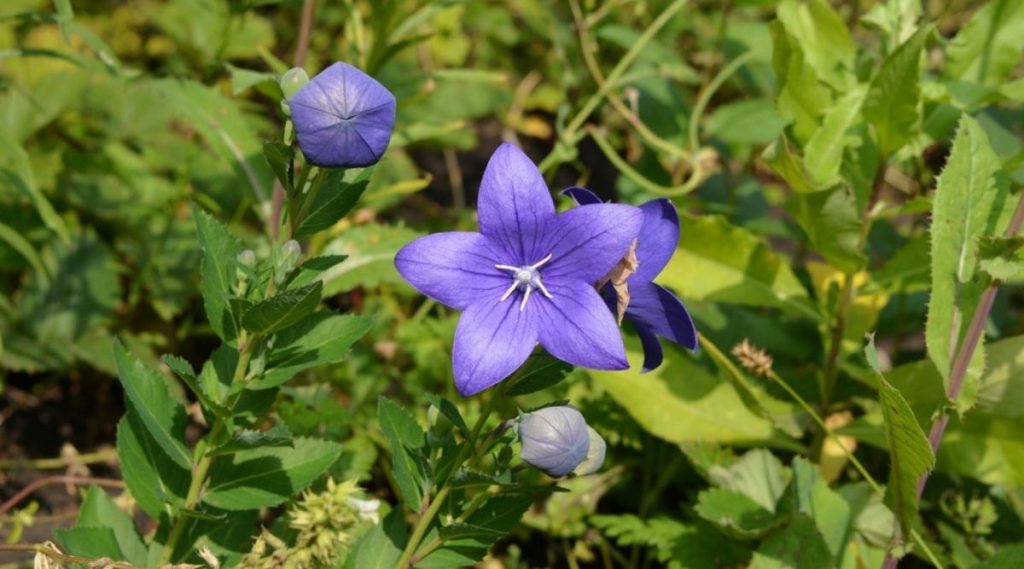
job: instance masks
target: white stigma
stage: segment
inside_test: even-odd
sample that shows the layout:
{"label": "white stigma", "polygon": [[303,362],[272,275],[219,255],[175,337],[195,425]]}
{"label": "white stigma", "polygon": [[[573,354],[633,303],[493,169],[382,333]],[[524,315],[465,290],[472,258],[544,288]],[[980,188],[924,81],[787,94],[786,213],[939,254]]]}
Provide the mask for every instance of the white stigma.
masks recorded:
{"label": "white stigma", "polygon": [[496,269],[512,272],[512,282],[510,286],[500,298],[501,302],[505,301],[517,290],[524,290],[523,296],[519,306],[521,313],[525,308],[526,304],[533,290],[537,289],[547,298],[551,300],[552,296],[543,284],[538,269],[552,259],[552,253],[548,255],[536,263],[519,267],[501,264],[495,265]]}

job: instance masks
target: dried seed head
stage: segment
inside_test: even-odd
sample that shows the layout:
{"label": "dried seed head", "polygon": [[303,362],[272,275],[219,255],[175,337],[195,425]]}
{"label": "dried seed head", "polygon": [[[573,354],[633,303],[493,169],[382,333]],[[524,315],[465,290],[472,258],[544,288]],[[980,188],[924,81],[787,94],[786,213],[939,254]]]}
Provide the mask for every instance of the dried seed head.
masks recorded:
{"label": "dried seed head", "polygon": [[743,367],[757,376],[765,378],[769,377],[772,373],[773,360],[771,356],[762,349],[758,348],[753,345],[745,338],[741,343],[736,345],[731,352],[739,361]]}

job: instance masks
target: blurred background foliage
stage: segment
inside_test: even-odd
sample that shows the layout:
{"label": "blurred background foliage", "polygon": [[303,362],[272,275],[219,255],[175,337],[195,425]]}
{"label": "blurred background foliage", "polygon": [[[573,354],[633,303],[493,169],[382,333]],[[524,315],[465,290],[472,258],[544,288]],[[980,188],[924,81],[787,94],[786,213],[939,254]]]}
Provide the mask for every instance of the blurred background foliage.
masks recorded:
{"label": "blurred background foliage", "polygon": [[[278,393],[271,415],[298,435],[311,432],[344,441],[345,451],[334,472],[386,498],[393,492],[373,408],[382,393],[423,411],[428,391],[455,397],[449,353],[457,315],[421,297],[398,279],[391,260],[398,247],[424,232],[474,227],[473,196],[488,156],[502,139],[517,142],[545,168],[555,190],[577,183],[629,204],[668,192],[684,213],[680,250],[660,280],[682,295],[706,341],[696,358],[669,347],[665,365],[653,373],[578,373],[537,399],[571,399],[610,443],[610,470],[566,483],[573,491],[536,505],[519,531],[495,553],[508,566],[768,566],[817,524],[833,559],[844,567],[878,567],[893,521],[834,444],[814,434],[809,419],[777,385],[758,381],[725,354],[746,338],[772,355],[775,371],[815,403],[875,476],[885,480],[888,458],[873,374],[861,354],[864,333],[874,330],[888,380],[899,388],[925,429],[945,399],[935,366],[925,358],[924,326],[930,282],[928,225],[931,197],[961,114],[977,119],[1015,187],[1024,183],[1022,50],[1024,46],[1024,3],[1017,1],[776,2],[753,0],[687,2],[615,78],[616,65],[658,16],[678,1],[320,1],[304,65],[312,74],[336,60],[351,62],[378,78],[399,99],[396,132],[387,156],[376,168],[358,211],[303,247],[308,255],[344,254],[349,258],[324,277],[324,298],[336,308],[375,316],[373,329],[342,365],[310,372]],[[0,497],[39,474],[20,460],[58,456],[64,442],[84,451],[111,446],[122,409],[110,345],[115,336],[152,366],[164,352],[201,362],[216,345],[198,298],[199,256],[190,204],[199,204],[259,245],[274,181],[262,147],[284,123],[272,82],[295,58],[302,2],[295,0],[77,0],[6,0],[0,4],[0,345]],[[946,566],[972,567],[1024,534],[1024,362],[1019,288],[1000,291],[987,326],[989,363],[970,414],[952,421],[917,523]],[[907,41],[918,41],[922,60],[879,80],[880,67]],[[786,175],[791,144],[807,158],[805,173]],[[843,190],[803,193],[795,186],[829,187],[842,178]],[[583,114],[595,92],[608,93]],[[789,497],[804,492],[814,507]]]}

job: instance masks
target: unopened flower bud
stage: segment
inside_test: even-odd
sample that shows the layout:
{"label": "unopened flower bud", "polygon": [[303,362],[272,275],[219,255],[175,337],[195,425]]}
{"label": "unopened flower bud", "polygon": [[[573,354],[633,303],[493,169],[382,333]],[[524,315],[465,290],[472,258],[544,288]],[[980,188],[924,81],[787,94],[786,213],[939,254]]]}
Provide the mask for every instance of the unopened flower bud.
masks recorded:
{"label": "unopened flower bud", "polygon": [[286,100],[291,98],[303,87],[310,81],[309,77],[305,70],[299,67],[293,67],[286,72],[281,78],[279,84]]}
{"label": "unopened flower bud", "polygon": [[606,443],[599,433],[592,428],[588,426],[589,438],[589,446],[586,457],[573,471],[576,475],[582,476],[594,473],[600,469],[605,459],[606,451]]}
{"label": "unopened flower bud", "polygon": [[256,259],[255,253],[250,249],[245,249],[237,256],[237,260],[239,264],[249,267],[253,267],[255,265]]}
{"label": "unopened flower bud", "polygon": [[570,473],[586,458],[590,443],[590,437],[586,423],[582,415],[577,409],[567,406],[557,406],[544,408],[526,415],[520,421],[518,429],[519,437],[522,445],[521,456],[524,461],[554,477],[561,477]]}
{"label": "unopened flower bud", "polygon": [[338,62],[319,73],[287,101],[300,148],[310,163],[321,167],[363,167],[379,162],[390,141],[396,115],[396,101],[394,95],[372,77],[349,64]]}
{"label": "unopened flower bud", "polygon": [[282,245],[282,253],[285,259],[293,262],[298,259],[301,254],[301,245],[295,240],[289,240]]}

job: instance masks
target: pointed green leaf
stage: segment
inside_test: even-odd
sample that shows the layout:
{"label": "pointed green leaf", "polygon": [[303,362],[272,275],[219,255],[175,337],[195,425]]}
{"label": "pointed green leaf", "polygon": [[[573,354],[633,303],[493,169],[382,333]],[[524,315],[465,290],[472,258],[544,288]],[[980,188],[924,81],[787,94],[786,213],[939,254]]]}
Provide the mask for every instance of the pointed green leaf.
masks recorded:
{"label": "pointed green leaf", "polygon": [[215,415],[225,419],[230,415],[229,411],[212,398],[199,383],[199,379],[192,368],[190,363],[178,356],[168,354],[161,357],[161,360],[187,385],[189,389],[197,398],[200,402],[202,406]]}
{"label": "pointed green leaf", "polygon": [[773,22],[769,27],[773,47],[772,64],[776,75],[778,86],[777,104],[780,114],[793,123],[793,133],[798,141],[805,143],[819,127],[819,118],[831,104],[831,97],[828,90],[818,81],[818,76],[813,67],[806,62],[804,50],[779,22]]}
{"label": "pointed green leaf", "polygon": [[[368,185],[373,167],[355,171],[348,171],[335,169],[320,173],[326,178],[322,181],[313,181],[322,185],[305,217],[295,231],[295,238],[299,239],[310,236],[332,226],[340,220],[353,208]],[[349,180],[345,180],[347,173]]]}
{"label": "pointed green leaf", "polygon": [[935,458],[930,445],[912,409],[898,389],[892,386],[882,375],[879,369],[876,349],[872,338],[864,350],[869,364],[875,371],[879,386],[879,399],[881,403],[885,434],[890,455],[890,474],[887,486],[886,501],[894,512],[904,536],[908,536],[918,512],[917,484],[920,477],[931,470],[935,464]]}
{"label": "pointed green leaf", "polygon": [[832,8],[826,0],[782,0],[777,7],[777,15],[788,33],[799,42],[808,64],[813,67],[818,77],[838,91],[846,90],[855,79],[853,72],[856,50],[851,36],[843,19]]}
{"label": "pointed green leaf", "polygon": [[425,445],[425,433],[418,423],[407,411],[388,399],[381,396],[378,402],[378,420],[391,448],[391,453],[395,477],[406,505],[414,511],[419,509],[422,503],[425,481],[424,462],[421,456],[421,450]]}
{"label": "pointed green leaf", "polygon": [[327,470],[341,454],[341,445],[330,441],[308,438],[296,438],[292,447],[264,447],[241,450],[227,457],[216,460],[210,471],[209,482],[202,501],[213,506],[227,510],[248,510],[276,506],[302,491]]}
{"label": "pointed green leaf", "polygon": [[789,481],[790,473],[770,451],[763,449],[756,449],[747,452],[737,461],[727,467],[715,466],[709,470],[709,477],[716,486],[743,494],[769,511],[775,512],[779,501],[783,494]]}
{"label": "pointed green leaf", "polygon": [[263,153],[267,162],[284,189],[290,194],[293,190],[293,164],[294,152],[291,147],[281,142],[268,142],[263,145]]}
{"label": "pointed green leaf", "polygon": [[346,259],[346,255],[327,255],[308,259],[299,266],[294,271],[289,277],[287,284],[292,287],[300,287],[311,283],[321,278],[324,272],[331,269]]}
{"label": "pointed green leaf", "polygon": [[191,458],[183,440],[172,434],[180,429],[185,419],[185,412],[181,403],[170,396],[165,380],[160,374],[148,368],[134,358],[119,341],[115,340],[113,348],[118,370],[118,374],[125,392],[126,404],[140,419],[153,439],[173,462],[182,468],[191,469]]}
{"label": "pointed green leaf", "polygon": [[795,502],[795,509],[811,517],[816,525],[836,562],[836,566],[841,567],[844,555],[854,530],[853,518],[851,514],[851,506],[844,498],[830,488],[827,482],[822,478],[819,466],[812,463],[801,457],[796,457],[792,464],[793,477],[792,490]]}
{"label": "pointed green leaf", "polygon": [[864,106],[864,116],[874,128],[879,150],[883,156],[891,155],[916,136],[920,121],[920,89],[921,75],[920,62],[925,43],[931,33],[931,26],[924,26],[887,57],[871,82]]}
{"label": "pointed green leaf", "polygon": [[242,319],[242,326],[250,332],[263,335],[270,334],[286,328],[299,322],[308,316],[319,306],[323,284],[319,280],[311,284],[298,288],[286,290],[253,305],[246,311]]}
{"label": "pointed green leaf", "polygon": [[945,71],[951,77],[962,80],[995,87],[1002,86],[1019,63],[1024,44],[1024,0],[997,0],[987,3],[975,12],[969,21],[950,42],[947,51],[947,65]]}
{"label": "pointed green leaf", "polygon": [[567,377],[575,369],[572,365],[557,359],[547,354],[532,354],[525,364],[514,385],[508,389],[507,396],[514,396],[525,395],[549,388],[557,384]]}
{"label": "pointed green leaf", "polygon": [[[179,466],[169,459],[146,429],[135,413],[129,410],[117,425],[117,449],[121,470],[126,486],[141,508],[152,518],[159,519],[161,515],[170,513],[182,504],[190,483],[191,477],[190,471]],[[183,436],[183,421],[180,434]]]}
{"label": "pointed green leaf", "polygon": [[404,517],[401,509],[395,508],[379,523],[377,524],[356,543],[345,564],[345,569],[392,569],[398,561],[405,546],[408,538]]}
{"label": "pointed green leaf", "polygon": [[837,100],[833,106],[826,111],[821,127],[811,136],[804,149],[804,163],[811,179],[819,186],[831,186],[838,183],[845,149],[859,140],[848,131],[861,119],[861,109],[867,90],[860,85],[849,90]]}
{"label": "pointed green leaf", "polygon": [[75,527],[102,527],[112,529],[119,549],[123,554],[123,560],[140,566],[145,565],[147,558],[147,550],[131,516],[116,506],[114,501],[103,490],[96,486],[92,486],[87,491],[80,507]]}
{"label": "pointed green leaf", "polygon": [[993,279],[1002,282],[1018,283],[1024,279],[1024,238],[1020,237],[1003,238],[997,237],[983,237],[979,244],[979,268],[986,273]]}
{"label": "pointed green leaf", "polygon": [[[1002,235],[1013,211],[1007,179],[1001,173],[999,160],[989,144],[987,136],[979,124],[965,115],[961,120],[947,165],[939,177],[935,194],[931,230],[931,290],[926,328],[926,340],[929,356],[935,364],[948,387],[952,358],[971,320],[986,284],[985,279],[975,278],[978,261],[977,247],[980,238]],[[965,393],[971,394],[983,367],[983,348],[979,345],[965,381]]]}
{"label": "pointed green leaf", "polygon": [[249,385],[249,389],[267,389],[281,385],[303,370],[340,361],[344,358],[352,345],[368,331],[372,322],[369,318],[347,315],[339,315],[321,312],[309,316],[301,323],[278,333],[267,359],[265,373]]}
{"label": "pointed green leaf", "polygon": [[718,488],[710,488],[699,493],[697,503],[693,509],[702,518],[716,525],[733,537],[739,539],[751,539],[760,537],[784,522],[787,517],[781,513],[774,513],[742,493]]}
{"label": "pointed green leaf", "polygon": [[202,276],[202,292],[206,314],[215,333],[225,341],[231,341],[237,337],[239,331],[238,316],[232,312],[230,300],[234,293],[233,289],[236,277],[237,258],[243,249],[242,244],[226,228],[207,213],[198,208],[193,208],[193,214],[196,221],[199,242],[203,251],[203,258],[201,266]]}

